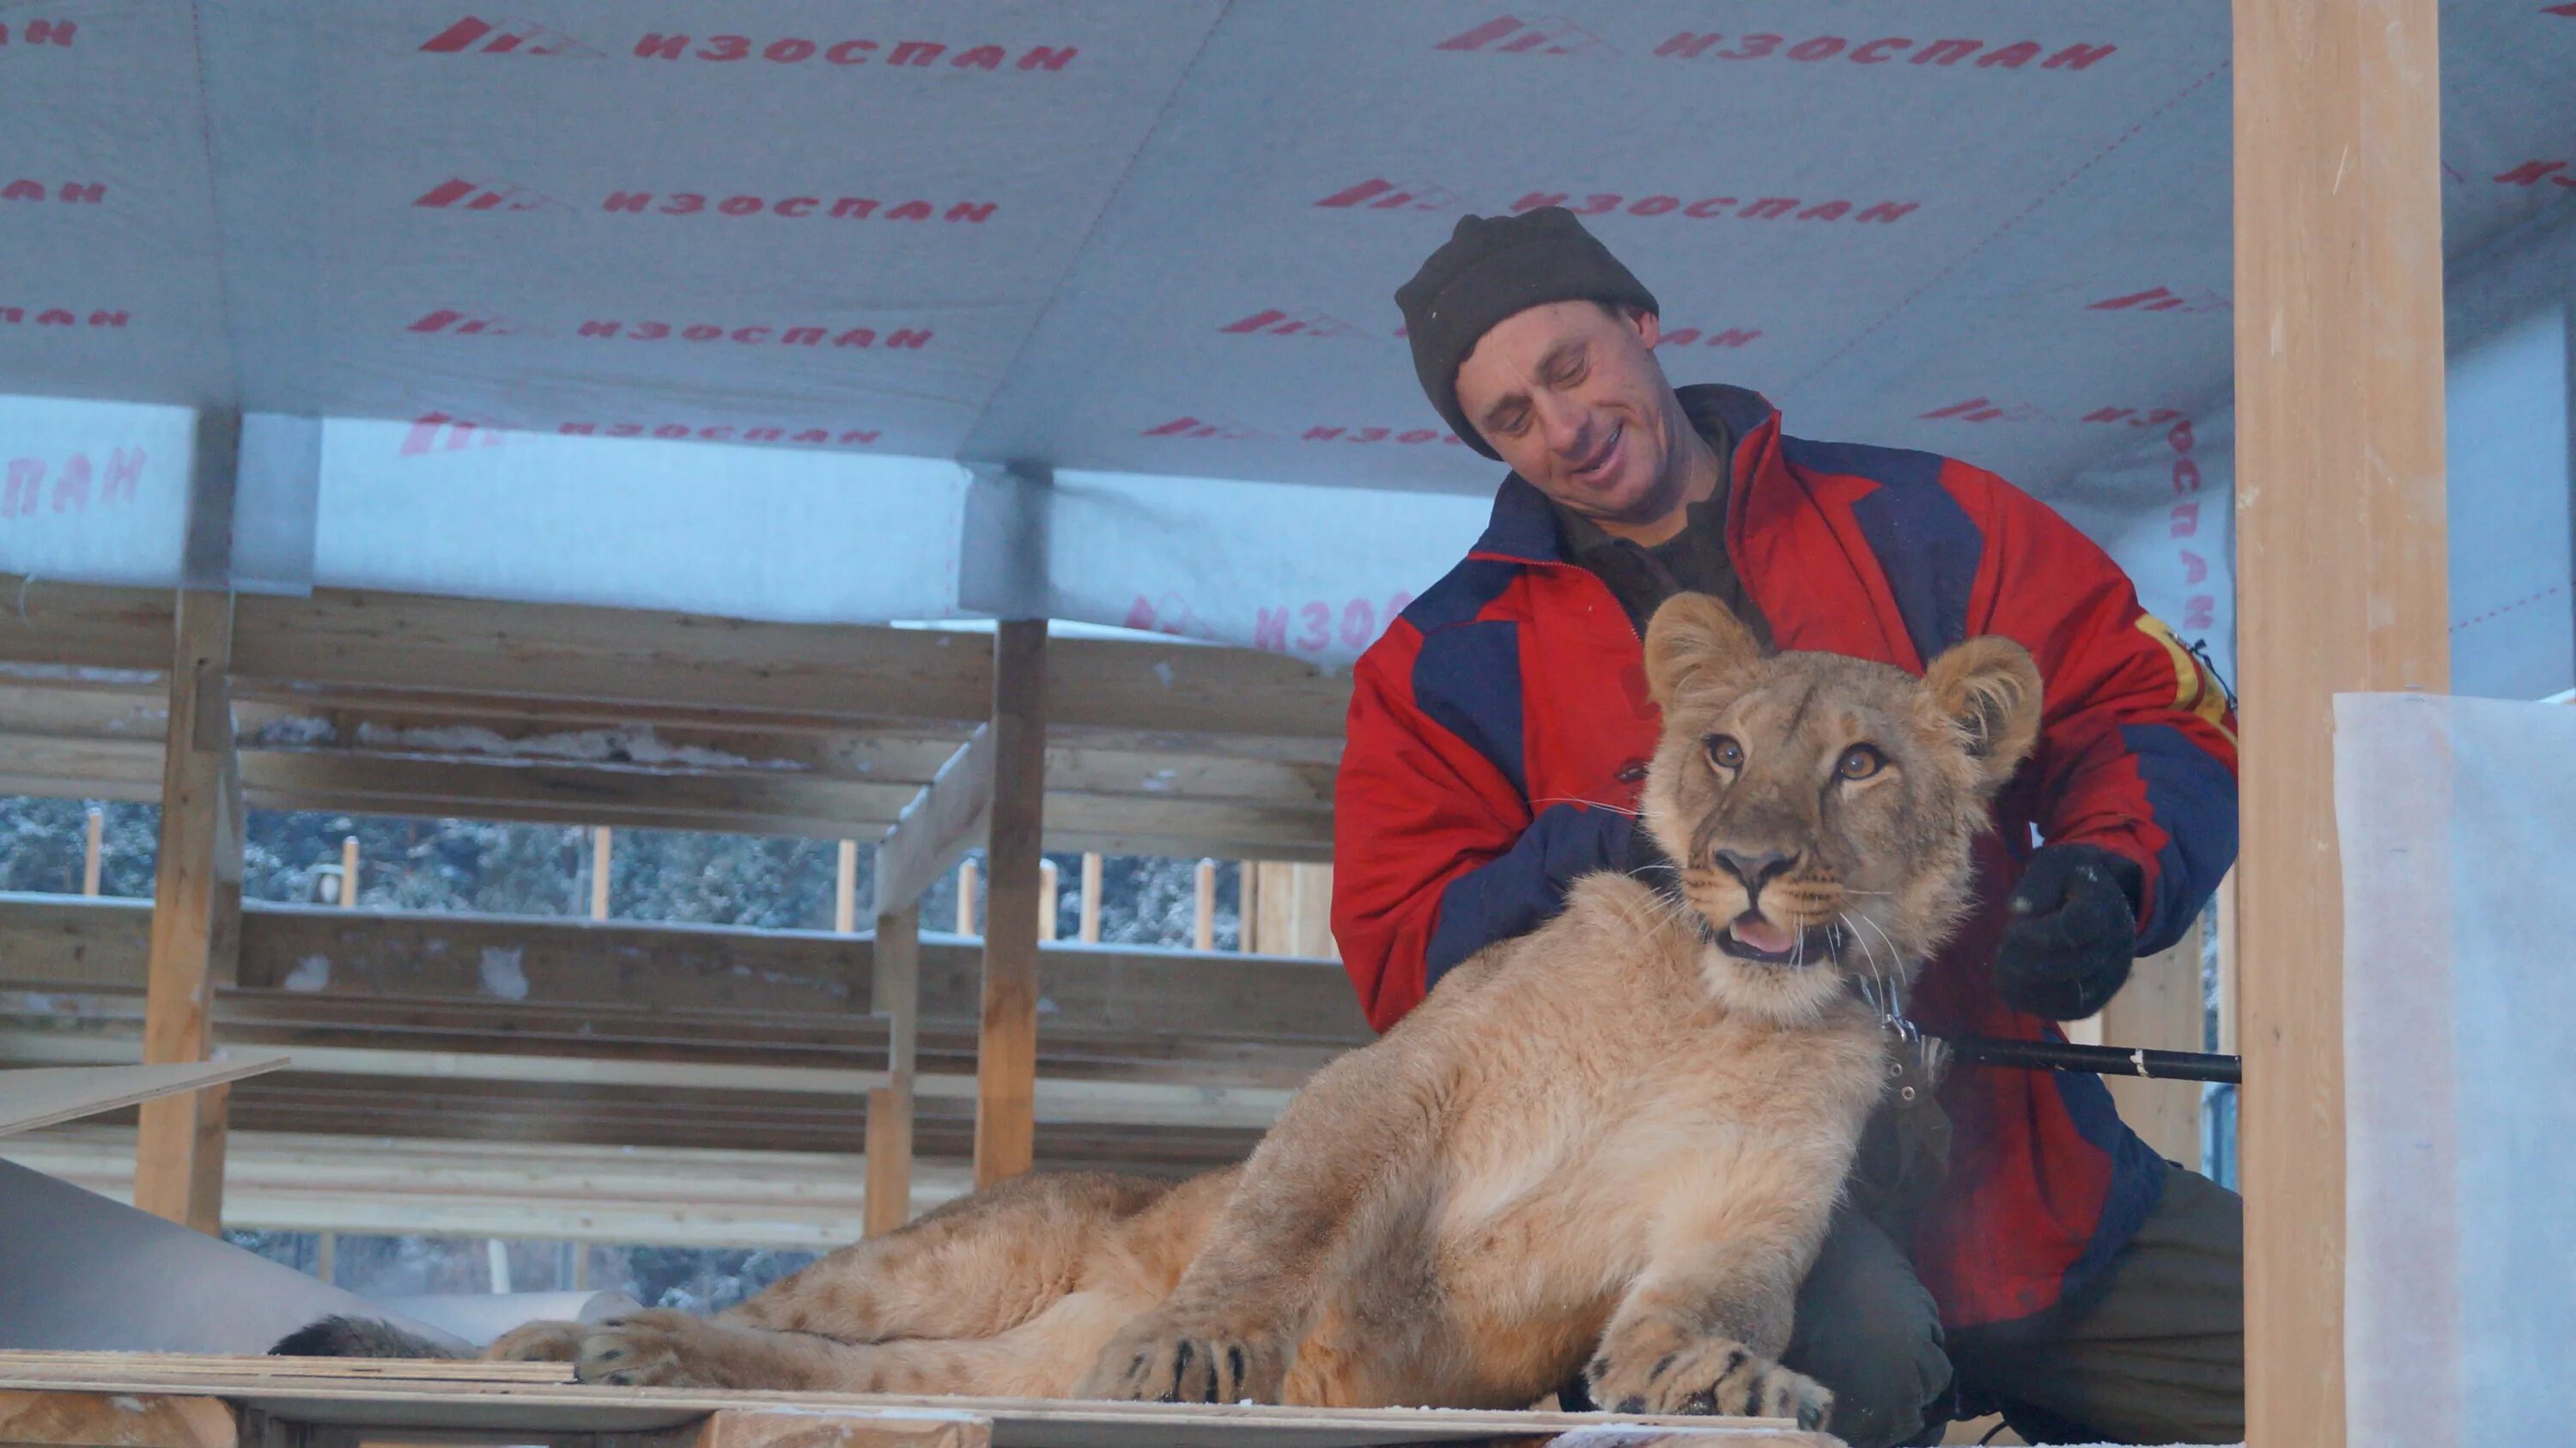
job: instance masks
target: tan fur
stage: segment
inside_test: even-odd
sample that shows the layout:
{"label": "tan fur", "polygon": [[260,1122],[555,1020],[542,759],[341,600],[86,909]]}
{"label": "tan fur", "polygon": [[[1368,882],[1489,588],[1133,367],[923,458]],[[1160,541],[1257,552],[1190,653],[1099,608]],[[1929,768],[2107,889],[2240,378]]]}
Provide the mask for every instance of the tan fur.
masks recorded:
{"label": "tan fur", "polygon": [[[1881,1033],[1852,984],[1900,987],[1957,922],[1988,800],[2032,745],[2039,708],[2038,675],[2017,645],[1978,639],[1942,657],[1921,682],[1886,666],[1821,654],[1761,658],[1749,634],[1713,600],[1685,595],[1658,612],[1645,651],[1666,727],[1644,791],[1644,820],[1676,862],[1680,903],[1624,875],[1585,877],[1553,922],[1461,965],[1395,1031],[1319,1071],[1244,1166],[1173,1185],[1100,1176],[1025,1177],[971,1196],[888,1236],[844,1249],[715,1319],[654,1310],[603,1326],[537,1325],[495,1346],[499,1356],[573,1357],[584,1380],[723,1387],[1367,1405],[1526,1406],[1584,1367],[1597,1400],[1620,1411],[1753,1413],[1821,1420],[1831,1395],[1774,1362],[1885,1067]],[[1756,893],[1719,861],[1721,849],[1792,859],[1758,891],[1765,916],[1802,933],[1795,962],[1747,959],[1728,933]],[[1865,780],[1835,773],[1853,744],[1875,748],[1885,766]],[[1740,768],[1712,763],[1712,738],[1737,742]]]}

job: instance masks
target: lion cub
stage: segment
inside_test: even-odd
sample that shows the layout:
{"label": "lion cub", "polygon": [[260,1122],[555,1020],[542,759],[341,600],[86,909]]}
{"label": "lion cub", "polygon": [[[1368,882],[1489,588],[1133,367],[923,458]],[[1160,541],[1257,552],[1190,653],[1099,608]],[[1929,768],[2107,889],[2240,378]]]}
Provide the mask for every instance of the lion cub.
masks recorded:
{"label": "lion cub", "polygon": [[537,1324],[495,1344],[494,1356],[571,1357],[585,1381],[749,1388],[1348,1405],[1528,1406],[1581,1367],[1596,1401],[1622,1412],[1753,1414],[1822,1423],[1830,1393],[1774,1361],[1885,1069],[1881,1030],[1854,985],[1908,977],[1943,942],[1968,904],[1971,841],[1988,826],[1988,801],[2034,744],[2041,680],[2025,651],[2004,639],[1974,639],[1935,660],[1924,678],[1849,657],[1794,653],[1767,658],[1722,604],[1690,594],[1659,610],[1645,640],[1649,680],[1665,724],[1644,792],[1643,821],[1678,868],[1655,886],[1612,873],[1583,878],[1553,922],[1461,965],[1397,1029],[1318,1072],[1243,1166],[1174,1185],[1101,1176],[1024,1177],[952,1204],[897,1233],[844,1249],[715,1319],[651,1310],[604,1325]]}

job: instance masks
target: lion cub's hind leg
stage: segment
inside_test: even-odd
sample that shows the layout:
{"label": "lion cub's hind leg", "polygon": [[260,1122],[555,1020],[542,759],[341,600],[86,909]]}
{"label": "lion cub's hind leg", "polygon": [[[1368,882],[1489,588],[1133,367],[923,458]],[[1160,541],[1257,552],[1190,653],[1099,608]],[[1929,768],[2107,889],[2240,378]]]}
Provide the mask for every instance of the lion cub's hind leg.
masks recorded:
{"label": "lion cub's hind leg", "polygon": [[847,1344],[898,1340],[991,1338],[1031,1321],[1077,1286],[1097,1251],[1126,1222],[1170,1193],[1170,1182],[1085,1173],[1020,1176],[950,1204],[893,1233],[842,1248],[716,1318],[725,1325],[812,1334]]}
{"label": "lion cub's hind leg", "polygon": [[1666,1415],[1714,1415],[1787,1419],[1808,1430],[1823,1426],[1830,1417],[1834,1396],[1819,1383],[1786,1368],[1729,1337],[1699,1337],[1688,1341],[1676,1339],[1670,1350],[1650,1362],[1596,1358],[1586,1373],[1590,1389],[1598,1405],[1612,1412]]}
{"label": "lion cub's hind leg", "polygon": [[1058,1299],[1025,1323],[992,1338],[963,1340],[913,1339],[875,1343],[841,1343],[808,1334],[747,1327],[669,1310],[650,1310],[586,1329],[579,1343],[575,1374],[584,1382],[616,1385],[968,1396],[1063,1397],[1113,1333],[1148,1303],[1131,1295],[1083,1290]]}

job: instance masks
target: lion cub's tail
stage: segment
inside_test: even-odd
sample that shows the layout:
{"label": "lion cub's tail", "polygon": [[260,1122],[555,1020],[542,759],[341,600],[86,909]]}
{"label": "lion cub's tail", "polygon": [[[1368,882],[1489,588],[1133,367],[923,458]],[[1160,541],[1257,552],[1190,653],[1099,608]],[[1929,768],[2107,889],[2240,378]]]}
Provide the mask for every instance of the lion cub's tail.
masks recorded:
{"label": "lion cub's tail", "polygon": [[269,1356],[318,1357],[461,1359],[471,1355],[384,1322],[336,1314],[318,1320],[283,1337],[269,1351]]}

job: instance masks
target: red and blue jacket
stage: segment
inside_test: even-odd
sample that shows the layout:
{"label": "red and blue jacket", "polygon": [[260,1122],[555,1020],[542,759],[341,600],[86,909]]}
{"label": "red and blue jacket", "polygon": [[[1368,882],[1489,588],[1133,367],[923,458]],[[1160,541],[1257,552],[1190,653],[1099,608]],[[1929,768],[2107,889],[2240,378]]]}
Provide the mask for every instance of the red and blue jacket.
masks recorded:
{"label": "red and blue jacket", "polygon": [[[2029,648],[2045,681],[2038,748],[1996,804],[1996,831],[1980,843],[1979,910],[1917,984],[1911,1015],[1932,1032],[2056,1039],[2054,1025],[2004,1006],[1991,982],[2006,900],[2035,839],[2098,844],[2133,860],[2144,874],[2139,954],[2178,940],[2232,862],[2237,842],[2234,723],[2219,685],[2164,625],[2142,611],[2129,580],[2101,549],[2049,509],[1987,472],[1935,454],[1791,439],[1768,402],[1741,388],[1689,388],[1686,405],[1718,416],[1732,441],[1725,533],[1729,557],[1781,649],[1847,653],[1912,670],[1967,637],[1999,633]],[[1384,1031],[1422,999],[1444,972],[1488,944],[1532,930],[1557,911],[1572,880],[1620,860],[1658,731],[1636,628],[1606,584],[1565,556],[1545,497],[1515,474],[1502,485],[1488,529],[1466,559],[1410,605],[1358,663],[1336,798],[1334,933],[1370,1021]],[[2093,1283],[2155,1205],[2163,1173],[2093,1076],[1962,1066],[1942,1091],[1954,1131],[1950,1175],[1912,1243],[1916,1267],[1953,1330],[2024,1320]]]}

